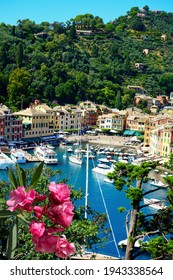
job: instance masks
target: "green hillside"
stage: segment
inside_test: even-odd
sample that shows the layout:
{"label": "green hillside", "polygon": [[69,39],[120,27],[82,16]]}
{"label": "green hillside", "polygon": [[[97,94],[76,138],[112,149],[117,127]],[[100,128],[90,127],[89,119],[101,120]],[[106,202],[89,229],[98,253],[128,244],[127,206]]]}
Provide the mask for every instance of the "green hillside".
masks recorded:
{"label": "green hillside", "polygon": [[[125,108],[133,103],[134,91],[127,88],[128,85],[142,86],[151,96],[155,96],[159,94],[164,94],[168,96],[173,89],[173,13],[167,13],[163,11],[151,11],[147,5],[142,9],[134,7],[124,15],[105,24],[101,17],[95,17],[91,14],[79,15],[65,23],[55,22],[51,23],[45,22],[38,24],[28,19],[18,21],[16,26],[7,25],[3,23],[0,24],[0,102],[15,109],[26,108],[33,99],[40,99],[50,105],[56,103],[63,105],[69,103],[75,104],[79,101],[88,99],[92,101],[112,107]],[[142,65],[138,70],[137,65]]]}

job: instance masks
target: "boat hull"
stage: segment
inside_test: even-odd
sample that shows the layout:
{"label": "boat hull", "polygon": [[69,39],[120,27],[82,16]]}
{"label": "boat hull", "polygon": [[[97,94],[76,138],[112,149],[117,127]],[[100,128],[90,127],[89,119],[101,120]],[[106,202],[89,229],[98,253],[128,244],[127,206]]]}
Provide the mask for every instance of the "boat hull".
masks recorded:
{"label": "boat hull", "polygon": [[69,161],[76,164],[81,165],[82,163],[82,159],[78,158],[74,156],[69,156]]}
{"label": "boat hull", "polygon": [[53,150],[48,148],[49,147],[39,146],[35,148],[34,153],[34,154],[39,160],[44,162],[45,164],[50,165],[55,165],[59,162],[58,161],[56,154]]}

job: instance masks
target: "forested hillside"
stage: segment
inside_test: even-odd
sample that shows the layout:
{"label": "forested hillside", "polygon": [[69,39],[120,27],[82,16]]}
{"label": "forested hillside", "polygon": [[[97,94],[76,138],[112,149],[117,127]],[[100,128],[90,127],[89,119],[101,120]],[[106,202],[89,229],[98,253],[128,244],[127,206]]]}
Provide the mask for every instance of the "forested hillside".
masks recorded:
{"label": "forested hillside", "polygon": [[[65,23],[57,22],[50,23],[44,22],[37,24],[29,19],[19,20],[15,26],[0,23],[0,101],[13,109],[26,108],[33,99],[40,99],[50,105],[56,103],[64,105],[68,103],[75,104],[79,101],[84,100],[89,100],[112,107],[125,108],[133,103],[134,91],[127,88],[128,85],[132,85],[143,86],[150,96],[155,96],[159,94],[166,94],[168,97],[173,88],[173,13],[167,13],[163,11],[151,11],[147,5],[142,9],[134,7],[124,15],[105,24],[101,18],[90,14],[79,15]],[[140,65],[139,70],[136,64]]]}

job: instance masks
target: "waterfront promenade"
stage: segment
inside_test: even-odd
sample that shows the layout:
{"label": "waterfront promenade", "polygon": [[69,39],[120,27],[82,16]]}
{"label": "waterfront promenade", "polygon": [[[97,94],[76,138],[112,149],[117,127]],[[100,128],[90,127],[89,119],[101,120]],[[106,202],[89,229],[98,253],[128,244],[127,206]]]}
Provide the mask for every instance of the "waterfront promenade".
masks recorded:
{"label": "waterfront promenade", "polygon": [[129,137],[117,136],[98,135],[96,136],[88,135],[76,136],[78,135],[74,135],[72,136],[68,136],[68,141],[80,141],[80,140],[88,142],[91,144],[94,144],[106,146],[122,146],[126,145],[127,141],[129,141],[130,138]]}

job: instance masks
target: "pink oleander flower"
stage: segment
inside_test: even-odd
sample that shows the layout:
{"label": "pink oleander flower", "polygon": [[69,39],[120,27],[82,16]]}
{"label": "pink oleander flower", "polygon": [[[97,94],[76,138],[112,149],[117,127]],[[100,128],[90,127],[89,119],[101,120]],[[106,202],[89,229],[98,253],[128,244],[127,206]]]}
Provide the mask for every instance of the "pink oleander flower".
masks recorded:
{"label": "pink oleander flower", "polygon": [[56,184],[55,182],[51,182],[48,187],[50,192],[51,192],[50,196],[50,200],[53,201],[61,203],[66,202],[70,200],[70,189],[66,184],[62,183]]}
{"label": "pink oleander flower", "polygon": [[38,238],[42,236],[44,234],[45,230],[45,223],[41,222],[39,222],[31,221],[29,231],[32,235],[34,238]]}
{"label": "pink oleander flower", "polygon": [[48,208],[46,215],[50,218],[53,223],[56,223],[62,226],[63,227],[69,227],[72,221],[74,214],[73,209],[74,211],[74,207],[71,201],[67,202],[62,203],[64,204],[56,205],[51,205],[49,209]]}
{"label": "pink oleander flower", "polygon": [[56,250],[55,254],[59,257],[65,259],[75,253],[75,248],[74,243],[70,243],[67,241],[65,236],[63,237],[58,237],[56,248]]}
{"label": "pink oleander flower", "polygon": [[21,208],[23,212],[23,210],[31,211],[32,209],[32,204],[36,196],[36,192],[33,190],[29,190],[27,193],[23,186],[19,186],[18,188],[10,192],[10,199],[6,202],[9,207],[8,208],[11,212],[15,211],[17,209]]}
{"label": "pink oleander flower", "polygon": [[34,238],[33,236],[32,241],[34,243],[35,247],[35,251],[45,253],[55,253],[56,251],[57,245],[57,241],[58,237],[56,236],[51,235],[47,233],[47,231],[46,230],[42,236],[38,238]]}
{"label": "pink oleander flower", "polygon": [[36,193],[36,200],[41,201],[39,202],[46,200],[47,196],[42,194],[41,196],[39,193]]}
{"label": "pink oleander flower", "polygon": [[35,206],[33,207],[34,213],[34,214],[36,217],[41,219],[42,217],[43,212],[43,208],[40,206]]}

